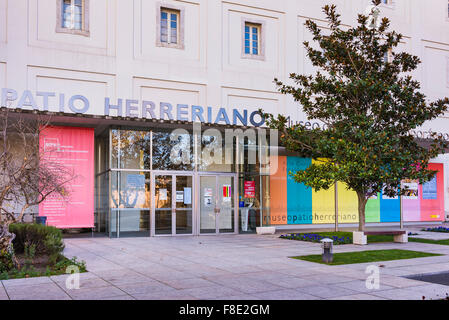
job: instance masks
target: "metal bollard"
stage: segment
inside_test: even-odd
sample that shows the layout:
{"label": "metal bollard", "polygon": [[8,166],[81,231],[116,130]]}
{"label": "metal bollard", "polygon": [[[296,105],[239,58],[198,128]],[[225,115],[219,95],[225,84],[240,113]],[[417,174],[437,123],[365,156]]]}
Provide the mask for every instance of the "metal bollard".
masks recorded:
{"label": "metal bollard", "polygon": [[322,250],[322,261],[326,263],[331,263],[333,260],[333,240],[328,238],[326,238],[321,240],[323,252]]}

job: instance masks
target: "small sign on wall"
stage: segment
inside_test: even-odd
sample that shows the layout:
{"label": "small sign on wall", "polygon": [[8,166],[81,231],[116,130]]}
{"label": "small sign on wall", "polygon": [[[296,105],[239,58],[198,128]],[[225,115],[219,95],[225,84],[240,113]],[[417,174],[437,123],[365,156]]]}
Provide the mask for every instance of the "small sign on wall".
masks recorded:
{"label": "small sign on wall", "polygon": [[255,181],[244,181],[244,198],[255,198]]}
{"label": "small sign on wall", "polygon": [[231,202],[231,185],[223,185],[223,202]]}

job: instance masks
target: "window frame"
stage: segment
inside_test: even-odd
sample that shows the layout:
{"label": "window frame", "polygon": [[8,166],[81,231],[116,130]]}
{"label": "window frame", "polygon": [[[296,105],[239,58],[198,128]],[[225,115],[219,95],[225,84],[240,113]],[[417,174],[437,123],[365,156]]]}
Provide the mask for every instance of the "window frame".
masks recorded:
{"label": "window frame", "polygon": [[[156,47],[165,47],[179,49],[185,49],[184,42],[184,28],[185,12],[185,8],[180,6],[179,7],[170,5],[165,3],[158,2],[156,5]],[[170,13],[178,13],[177,30],[177,43],[161,42],[161,29],[162,11],[165,10]],[[170,33],[168,31],[168,38],[170,37]]]}
{"label": "window frame", "polygon": [[[62,26],[63,18],[63,11],[62,13],[63,5],[63,0],[56,0],[56,33],[64,33],[78,35],[86,36],[86,37],[90,36],[89,25],[89,0],[82,0],[82,29],[77,29],[67,28]],[[72,4],[75,0],[71,0]]]}
{"label": "window frame", "polygon": [[397,1],[393,0],[387,0],[387,3],[385,3],[381,1],[380,6],[382,7],[391,8],[389,9],[394,9],[395,7],[395,2]]}
{"label": "window frame", "polygon": [[448,1],[448,2],[446,6],[446,16],[445,14],[446,18],[446,21],[449,21],[449,0]]}
{"label": "window frame", "polygon": [[[252,59],[265,61],[265,21],[259,20],[255,20],[246,18],[242,18],[241,25],[241,57],[244,59]],[[245,28],[247,24],[258,27],[259,31],[258,36],[258,54],[249,54],[245,52]]]}
{"label": "window frame", "polygon": [[387,53],[386,51],[386,60],[384,55],[384,62],[387,63],[392,63],[394,59],[393,52],[392,48],[390,48],[389,48]]}
{"label": "window frame", "polygon": [[446,87],[449,88],[449,55],[447,56],[446,57]]}

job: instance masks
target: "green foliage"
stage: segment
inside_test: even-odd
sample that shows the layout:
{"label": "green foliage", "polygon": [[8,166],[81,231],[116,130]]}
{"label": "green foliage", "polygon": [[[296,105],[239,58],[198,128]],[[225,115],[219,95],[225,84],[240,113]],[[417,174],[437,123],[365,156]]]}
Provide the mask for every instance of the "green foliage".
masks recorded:
{"label": "green foliage", "polygon": [[[316,46],[304,41],[305,51],[317,71],[314,75],[290,74],[292,85],[274,79],[280,92],[291,96],[300,104],[308,119],[322,122],[324,127],[311,130],[300,124],[289,126],[286,116],[265,114],[269,128],[279,129],[281,142],[287,149],[298,152],[305,156],[324,160],[315,162],[308,169],[292,173],[294,180],[317,190],[330,188],[337,181],[343,182],[358,194],[360,222],[364,225],[364,212],[367,199],[383,190],[388,197],[407,192],[400,185],[402,179],[415,179],[423,183],[433,178],[436,172],[427,169],[430,160],[443,152],[448,145],[441,135],[431,134],[430,148],[421,146],[411,134],[412,130],[441,115],[448,109],[449,98],[428,102],[425,95],[420,92],[420,83],[409,74],[421,63],[419,58],[405,52],[396,52],[403,35],[388,30],[391,22],[384,17],[378,27],[372,27],[375,14],[358,16],[358,24],[354,27],[346,28],[341,25],[340,15],[336,11],[336,6],[324,6],[330,32],[324,31],[312,20],[306,21],[306,27],[312,34]],[[380,1],[374,0],[375,11]],[[385,59],[390,54],[391,59]]]}
{"label": "green foliage", "polygon": [[432,239],[418,238],[412,237],[414,238],[409,238],[409,242],[416,242],[432,244],[443,245],[449,245],[449,239],[433,240]]}
{"label": "green foliage", "polygon": [[76,256],[70,259],[69,259],[65,257],[61,257],[63,258],[53,266],[55,271],[66,272],[68,266],[74,266],[78,267],[80,272],[87,272],[86,263],[84,260],[80,261],[78,261]]}
{"label": "green foliage", "polygon": [[33,263],[34,258],[36,254],[36,245],[34,244],[25,243],[24,249],[25,261],[25,267],[31,266]]}
{"label": "green foliage", "polygon": [[[8,230],[16,235],[13,242],[14,252],[20,254],[24,254],[24,265],[19,269],[15,268],[13,261],[13,257],[11,253],[0,253],[0,280],[31,277],[47,276],[65,274],[68,266],[77,266],[80,272],[86,272],[86,265],[85,261],[78,261],[76,256],[69,260],[62,254],[64,247],[62,237],[62,233],[58,228],[36,224],[11,224]],[[47,255],[49,260],[38,270],[34,262],[36,256]]]}
{"label": "green foliage", "polygon": [[47,254],[55,262],[64,249],[64,244],[62,238],[62,232],[58,229],[54,227],[37,224],[12,224],[9,228],[10,232],[14,233],[16,237],[13,242],[14,248],[16,253],[26,253],[27,250],[33,249],[33,254],[36,255]]}
{"label": "green foliage", "polygon": [[59,255],[56,262],[54,264],[50,263],[44,271],[37,270],[33,265],[25,265],[20,269],[12,268],[8,271],[0,272],[0,280],[36,277],[45,276],[49,276],[65,274],[67,273],[67,268],[70,266],[74,266],[78,267],[80,273],[87,272],[86,264],[85,261],[78,261],[76,257],[69,259],[62,255]]}
{"label": "green foliage", "polygon": [[7,250],[4,250],[0,251],[0,274],[6,273],[13,269],[14,267],[13,259],[13,255],[9,252]]}

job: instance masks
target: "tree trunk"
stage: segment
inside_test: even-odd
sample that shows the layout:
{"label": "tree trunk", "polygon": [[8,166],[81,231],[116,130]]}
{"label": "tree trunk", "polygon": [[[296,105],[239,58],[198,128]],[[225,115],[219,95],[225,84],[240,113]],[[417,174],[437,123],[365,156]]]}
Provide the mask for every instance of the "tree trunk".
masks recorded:
{"label": "tree trunk", "polygon": [[359,224],[359,231],[365,231],[365,212],[367,200],[365,193],[361,192],[357,192],[358,200],[358,204]]}
{"label": "tree trunk", "polygon": [[20,267],[14,253],[13,247],[12,243],[15,238],[15,234],[10,232],[9,231],[9,223],[2,223],[4,224],[0,224],[0,255],[6,254],[10,254],[12,264],[16,267]]}

